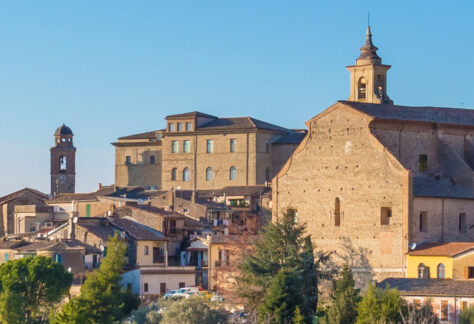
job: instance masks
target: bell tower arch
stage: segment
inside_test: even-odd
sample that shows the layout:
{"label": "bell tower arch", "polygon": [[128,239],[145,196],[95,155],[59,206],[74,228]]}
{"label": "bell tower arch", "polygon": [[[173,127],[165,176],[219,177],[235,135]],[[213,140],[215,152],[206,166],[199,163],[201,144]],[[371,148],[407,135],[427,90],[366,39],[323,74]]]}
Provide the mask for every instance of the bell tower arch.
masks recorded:
{"label": "bell tower arch", "polygon": [[63,124],[56,131],[54,135],[54,146],[50,149],[51,169],[51,195],[56,196],[62,193],[75,193],[75,157],[76,149],[73,145],[73,137],[74,135],[71,129],[67,126]]}

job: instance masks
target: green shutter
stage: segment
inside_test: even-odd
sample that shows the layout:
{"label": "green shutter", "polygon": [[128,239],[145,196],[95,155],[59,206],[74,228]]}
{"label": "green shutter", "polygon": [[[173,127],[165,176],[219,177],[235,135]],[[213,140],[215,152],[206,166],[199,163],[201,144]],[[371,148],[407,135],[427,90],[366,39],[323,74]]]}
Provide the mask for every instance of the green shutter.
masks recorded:
{"label": "green shutter", "polygon": [[91,215],[89,214],[91,214],[90,210],[91,212],[91,208],[90,204],[87,204],[86,207],[86,217],[91,217]]}

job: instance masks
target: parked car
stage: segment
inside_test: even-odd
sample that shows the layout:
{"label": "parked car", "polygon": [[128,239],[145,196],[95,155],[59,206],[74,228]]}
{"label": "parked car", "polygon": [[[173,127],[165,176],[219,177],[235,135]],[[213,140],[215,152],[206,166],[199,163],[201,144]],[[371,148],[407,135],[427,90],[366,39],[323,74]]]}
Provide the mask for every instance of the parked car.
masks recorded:
{"label": "parked car", "polygon": [[167,292],[163,295],[164,299],[168,299],[172,297],[172,296],[178,292],[178,290],[173,290],[168,292]]}
{"label": "parked car", "polygon": [[189,292],[194,293],[200,292],[199,291],[199,287],[183,287],[185,288],[181,288],[174,293],[170,296],[171,299],[175,299],[190,298],[186,296]]}
{"label": "parked car", "polygon": [[224,302],[225,298],[221,295],[217,293],[216,293],[212,296],[211,301],[212,302],[217,302],[221,303]]}
{"label": "parked car", "polygon": [[212,298],[212,293],[206,290],[201,290],[197,291],[191,290],[187,292],[186,297],[186,298],[195,297],[200,297],[205,298],[209,300]]}

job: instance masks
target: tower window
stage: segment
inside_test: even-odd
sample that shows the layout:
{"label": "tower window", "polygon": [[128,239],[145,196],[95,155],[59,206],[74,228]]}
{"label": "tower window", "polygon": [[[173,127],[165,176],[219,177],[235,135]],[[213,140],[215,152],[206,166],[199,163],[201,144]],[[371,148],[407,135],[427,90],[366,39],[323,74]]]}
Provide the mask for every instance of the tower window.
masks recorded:
{"label": "tower window", "polygon": [[169,123],[169,131],[175,131],[175,124],[173,123]]}
{"label": "tower window", "polygon": [[192,131],[192,123],[190,122],[186,122],[186,131]]}
{"label": "tower window", "polygon": [[340,202],[339,198],[336,198],[335,201],[334,218],[335,227],[336,226],[340,226]]}
{"label": "tower window", "polygon": [[358,99],[366,99],[366,81],[364,77],[361,77],[358,82]]}
{"label": "tower window", "polygon": [[177,169],[175,168],[173,168],[171,172],[171,179],[172,181],[176,181],[177,173]]}
{"label": "tower window", "polygon": [[131,163],[131,156],[126,156],[125,163],[126,165],[130,165]]}
{"label": "tower window", "polygon": [[213,140],[207,140],[206,151],[208,153],[213,153]]}
{"label": "tower window", "polygon": [[420,154],[419,157],[419,171],[422,172],[426,172],[428,168],[428,156],[425,154]]}
{"label": "tower window", "polygon": [[459,232],[462,233],[466,233],[467,231],[466,217],[466,213],[459,213]]}
{"label": "tower window", "polygon": [[150,164],[155,164],[155,157],[156,156],[152,155],[150,157]]}
{"label": "tower window", "polygon": [[236,144],[236,139],[230,139],[230,152],[235,152]]}
{"label": "tower window", "polygon": [[265,148],[266,153],[269,153],[270,151],[270,141],[268,138],[265,142],[266,147]]}
{"label": "tower window", "polygon": [[183,169],[183,181],[189,181],[190,179],[190,173],[188,168],[187,167]]}
{"label": "tower window", "polygon": [[60,171],[66,171],[67,167],[67,160],[66,156],[61,156],[59,160],[59,167]]}
{"label": "tower window", "polygon": [[231,180],[235,180],[237,177],[237,170],[235,166],[233,166],[230,168],[230,172],[229,179]]}
{"label": "tower window", "polygon": [[183,123],[178,123],[177,125],[177,129],[178,131],[182,131],[183,129]]}
{"label": "tower window", "polygon": [[213,180],[214,176],[213,171],[211,167],[208,167],[206,170],[206,181],[208,181]]}
{"label": "tower window", "polygon": [[427,212],[420,212],[419,217],[419,231],[422,232],[428,232],[428,221],[427,216],[428,218]]}

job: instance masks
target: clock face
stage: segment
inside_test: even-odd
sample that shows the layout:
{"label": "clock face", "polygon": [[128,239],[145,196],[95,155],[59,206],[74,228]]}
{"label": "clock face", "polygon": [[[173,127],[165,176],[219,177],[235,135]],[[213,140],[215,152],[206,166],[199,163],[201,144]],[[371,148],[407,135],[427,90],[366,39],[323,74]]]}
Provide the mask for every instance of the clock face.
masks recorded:
{"label": "clock face", "polygon": [[64,175],[60,175],[59,178],[59,183],[61,184],[65,184],[67,181],[67,177]]}

